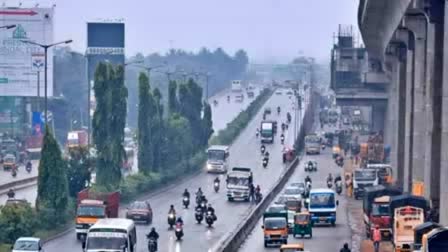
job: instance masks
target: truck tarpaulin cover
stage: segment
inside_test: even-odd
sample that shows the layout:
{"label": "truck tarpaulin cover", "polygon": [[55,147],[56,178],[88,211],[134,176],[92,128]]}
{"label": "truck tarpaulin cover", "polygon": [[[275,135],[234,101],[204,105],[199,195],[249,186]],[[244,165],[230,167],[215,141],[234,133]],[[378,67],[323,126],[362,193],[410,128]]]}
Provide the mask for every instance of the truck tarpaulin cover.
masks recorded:
{"label": "truck tarpaulin cover", "polygon": [[380,185],[366,188],[365,193],[363,200],[363,209],[366,214],[370,214],[372,203],[373,202],[375,198],[385,196],[394,196],[401,195],[402,191],[398,188],[389,186]]}
{"label": "truck tarpaulin cover", "polygon": [[423,197],[406,194],[407,195],[401,195],[392,197],[391,199],[390,208],[392,216],[393,217],[395,209],[401,207],[407,206],[411,206],[419,208],[422,208],[425,213],[429,210],[429,204],[427,200]]}

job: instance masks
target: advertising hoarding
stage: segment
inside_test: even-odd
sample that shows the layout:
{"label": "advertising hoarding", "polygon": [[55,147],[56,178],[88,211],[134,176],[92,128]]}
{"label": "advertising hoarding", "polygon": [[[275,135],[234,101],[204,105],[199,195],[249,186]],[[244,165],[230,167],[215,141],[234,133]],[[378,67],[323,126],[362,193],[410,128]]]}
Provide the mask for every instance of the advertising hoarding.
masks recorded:
{"label": "advertising hoarding", "polygon": [[[41,71],[40,90],[40,94],[44,94],[43,75],[44,67],[42,63],[43,59],[43,49],[35,45],[23,43],[22,41],[29,41],[44,44],[49,44],[53,43],[53,22],[54,12],[53,8],[31,8],[27,9],[17,8],[0,8],[0,26],[9,25],[17,25],[12,29],[0,31],[0,96],[15,96],[28,97],[37,96],[38,78],[37,71]],[[48,52],[48,87],[47,91],[49,96],[53,96],[53,54],[51,48]]]}

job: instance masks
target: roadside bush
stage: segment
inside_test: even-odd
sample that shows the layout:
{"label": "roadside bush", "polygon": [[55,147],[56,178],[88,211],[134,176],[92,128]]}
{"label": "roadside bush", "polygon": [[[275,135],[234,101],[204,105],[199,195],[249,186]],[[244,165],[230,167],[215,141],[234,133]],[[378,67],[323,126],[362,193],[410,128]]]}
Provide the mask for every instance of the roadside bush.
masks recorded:
{"label": "roadside bush", "polygon": [[258,97],[248,106],[246,110],[242,111],[232,122],[228,123],[226,128],[219,131],[217,135],[213,137],[210,141],[211,145],[215,144],[230,145],[239,135],[247,126],[249,123],[263,106],[265,103],[271,96],[273,92],[269,89],[264,89]]}
{"label": "roadside bush", "polygon": [[12,204],[3,206],[0,210],[0,243],[7,243],[12,244],[18,238],[24,236],[32,236],[37,226],[37,221],[35,212],[27,202],[22,204]]}

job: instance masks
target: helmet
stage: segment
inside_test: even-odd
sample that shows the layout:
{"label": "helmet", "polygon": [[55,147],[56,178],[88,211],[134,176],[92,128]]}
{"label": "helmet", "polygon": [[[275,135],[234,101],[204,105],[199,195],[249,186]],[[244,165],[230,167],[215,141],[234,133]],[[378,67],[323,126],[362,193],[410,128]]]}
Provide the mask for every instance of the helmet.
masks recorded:
{"label": "helmet", "polygon": [[345,249],[349,249],[348,243],[344,243],[343,248]]}
{"label": "helmet", "polygon": [[213,206],[209,203],[208,206],[209,208]]}
{"label": "helmet", "polygon": [[151,230],[153,232],[155,232],[155,227],[152,227]]}
{"label": "helmet", "polygon": [[198,191],[202,191],[201,186],[200,188],[199,186]]}
{"label": "helmet", "polygon": [[170,205],[170,208],[174,208],[174,206],[172,205]]}

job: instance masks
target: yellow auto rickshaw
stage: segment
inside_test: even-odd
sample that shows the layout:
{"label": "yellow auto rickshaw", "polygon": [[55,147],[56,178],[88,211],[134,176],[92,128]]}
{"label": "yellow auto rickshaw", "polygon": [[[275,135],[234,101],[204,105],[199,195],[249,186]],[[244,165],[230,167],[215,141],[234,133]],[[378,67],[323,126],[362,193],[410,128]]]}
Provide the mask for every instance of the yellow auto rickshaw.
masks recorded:
{"label": "yellow auto rickshaw", "polygon": [[310,238],[312,238],[312,231],[311,216],[309,212],[299,212],[301,213],[297,213],[294,217],[294,220],[293,237],[297,237],[295,236],[299,235],[302,237],[306,236],[304,235],[309,235]]}
{"label": "yellow auto rickshaw", "polygon": [[5,171],[9,171],[15,169],[16,167],[16,159],[14,155],[10,154],[6,154],[4,158],[3,159],[3,168]]}
{"label": "yellow auto rickshaw", "polygon": [[283,244],[280,248],[280,252],[293,252],[304,251],[304,244],[302,243],[298,243],[294,244]]}
{"label": "yellow auto rickshaw", "polygon": [[333,158],[334,159],[341,154],[341,149],[339,145],[334,145],[336,146],[333,146],[332,150],[332,154]]}

